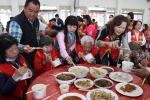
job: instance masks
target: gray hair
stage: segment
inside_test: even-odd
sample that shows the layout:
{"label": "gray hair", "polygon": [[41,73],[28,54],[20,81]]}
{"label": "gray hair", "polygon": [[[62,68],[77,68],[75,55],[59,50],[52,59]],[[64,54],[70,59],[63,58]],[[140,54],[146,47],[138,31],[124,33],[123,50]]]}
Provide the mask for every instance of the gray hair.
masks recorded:
{"label": "gray hair", "polygon": [[81,45],[84,45],[85,42],[90,42],[93,46],[94,42],[94,41],[92,37],[87,35],[85,36],[83,36],[81,40]]}

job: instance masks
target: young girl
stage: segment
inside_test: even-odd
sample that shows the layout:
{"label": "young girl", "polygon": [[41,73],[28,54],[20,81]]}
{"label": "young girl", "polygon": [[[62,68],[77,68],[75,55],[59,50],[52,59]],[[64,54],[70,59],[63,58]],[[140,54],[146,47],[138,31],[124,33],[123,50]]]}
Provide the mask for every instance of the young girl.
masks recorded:
{"label": "young girl", "polygon": [[[4,96],[6,96],[7,100],[19,100],[23,98],[23,93],[24,95],[26,91],[28,86],[27,87],[30,78],[32,77],[33,73],[33,71],[29,64],[26,61],[22,55],[20,55],[18,50],[17,45],[18,43],[16,39],[9,35],[1,35],[0,38],[0,94]],[[22,77],[27,71],[28,79],[21,79]]]}
{"label": "young girl", "polygon": [[58,50],[60,54],[63,59],[63,63],[65,66],[68,62],[68,64],[72,64],[73,61],[71,57],[71,53],[74,49],[76,45],[76,44],[78,41],[78,31],[77,33],[78,29],[78,21],[76,17],[74,16],[68,16],[65,21],[64,31],[59,32],[56,37],[56,44],[55,46]]}
{"label": "young girl", "polygon": [[55,67],[58,67],[54,65],[53,62],[54,61],[57,59],[59,59],[59,56],[57,50],[53,47],[52,42],[53,42],[51,38],[52,37],[46,36],[42,36],[40,39],[40,47],[42,47],[42,49],[37,50],[34,58],[34,63],[35,77],[36,77],[45,72]]}
{"label": "young girl", "polygon": [[108,62],[110,66],[116,66],[120,51],[119,47],[121,46],[121,41],[123,44],[123,46],[127,48],[129,48],[128,45],[124,45],[124,44],[128,44],[127,41],[126,37],[125,40],[126,41],[122,41],[122,40],[125,36],[127,32],[128,26],[128,21],[127,17],[124,17],[123,15],[119,15],[115,17],[114,18],[108,26],[106,30],[106,28],[102,30],[101,34],[100,35],[97,39],[98,40],[96,44],[100,47],[99,49],[100,53],[101,63],[107,65],[108,65]]}

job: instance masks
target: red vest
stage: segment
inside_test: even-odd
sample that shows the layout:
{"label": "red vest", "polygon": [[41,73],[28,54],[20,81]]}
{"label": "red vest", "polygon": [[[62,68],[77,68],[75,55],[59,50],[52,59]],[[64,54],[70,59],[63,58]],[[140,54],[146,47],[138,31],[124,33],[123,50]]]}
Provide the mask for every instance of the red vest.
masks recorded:
{"label": "red vest", "polygon": [[[77,45],[75,49],[76,53],[78,54],[80,52],[84,54],[85,56],[86,54],[86,52],[84,51],[82,46],[78,44]],[[89,53],[90,53],[94,56],[92,57],[95,57],[98,51],[98,48],[94,46],[93,45]],[[79,64],[86,64],[84,63],[88,64],[88,62],[83,60],[83,58],[80,58],[79,60]]]}
{"label": "red vest", "polygon": [[142,34],[143,36],[142,32],[139,31],[138,38],[138,40],[137,40],[135,31],[133,30],[131,30],[131,41],[143,41]]}
{"label": "red vest", "polygon": [[[53,68],[54,68],[53,64],[50,63],[52,62],[46,62],[45,66],[43,67],[41,63],[45,58],[46,57],[44,53],[43,54],[43,50],[39,50],[41,49],[37,50],[37,51],[34,58],[34,63],[35,77],[36,77],[45,72],[52,69]],[[57,51],[53,46],[53,48],[50,54],[50,59],[51,57],[52,61],[57,60],[55,59],[59,58],[59,56]]]}
{"label": "red vest", "polygon": [[[99,48],[100,56],[101,60],[102,59],[104,55],[108,52],[109,52],[113,61],[116,62],[119,56],[120,50],[115,48],[111,48],[107,46],[103,46],[105,47],[101,47]],[[103,41],[108,42],[110,42],[110,38],[108,35],[107,37],[103,39]],[[122,45],[120,43],[119,42],[118,46]]]}
{"label": "red vest", "polygon": [[[12,76],[14,73],[16,69],[12,64],[6,63],[4,64],[0,64],[0,72],[2,73],[8,78],[12,77]],[[27,84],[27,80],[22,80],[20,81],[19,81],[17,86],[15,90],[12,94],[14,96],[20,98],[22,98],[24,90]],[[19,54],[18,56],[20,57],[20,65],[26,67],[27,67],[27,64],[23,56]],[[9,100],[17,100],[9,96],[6,98]]]}

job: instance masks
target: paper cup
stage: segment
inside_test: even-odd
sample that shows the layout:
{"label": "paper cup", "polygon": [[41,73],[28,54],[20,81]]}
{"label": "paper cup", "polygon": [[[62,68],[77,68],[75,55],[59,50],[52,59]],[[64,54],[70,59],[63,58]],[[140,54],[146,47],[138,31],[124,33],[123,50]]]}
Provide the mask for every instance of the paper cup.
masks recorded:
{"label": "paper cup", "polygon": [[37,84],[33,86],[32,87],[32,91],[35,91],[33,92],[34,98],[39,99],[44,98],[46,95],[46,88],[45,84]]}
{"label": "paper cup", "polygon": [[52,62],[54,66],[55,67],[59,66],[61,63],[60,59],[58,57],[56,60]]}
{"label": "paper cup", "polygon": [[89,62],[87,63],[92,63],[89,61],[93,58],[94,58],[92,54],[90,53],[88,53],[85,57],[85,59]]}
{"label": "paper cup", "polygon": [[62,84],[59,86],[61,94],[63,94],[69,92],[69,85],[67,84]]}
{"label": "paper cup", "polygon": [[123,61],[122,64],[122,70],[126,72],[130,72],[130,71],[133,67],[134,63],[126,61]]}

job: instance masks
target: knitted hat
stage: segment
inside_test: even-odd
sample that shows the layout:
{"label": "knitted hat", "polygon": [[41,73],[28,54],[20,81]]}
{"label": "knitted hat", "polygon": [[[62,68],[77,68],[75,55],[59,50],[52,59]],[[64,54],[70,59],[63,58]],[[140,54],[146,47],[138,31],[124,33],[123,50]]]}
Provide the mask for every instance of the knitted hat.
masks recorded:
{"label": "knitted hat", "polygon": [[137,44],[139,43],[133,42],[129,42],[130,51],[131,50],[139,50],[140,48],[141,47]]}

